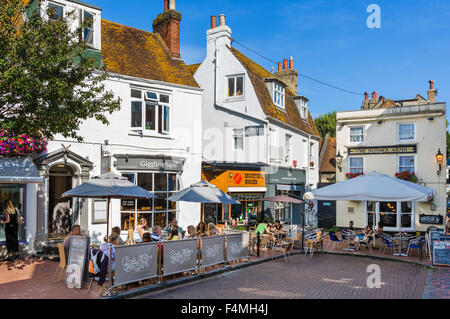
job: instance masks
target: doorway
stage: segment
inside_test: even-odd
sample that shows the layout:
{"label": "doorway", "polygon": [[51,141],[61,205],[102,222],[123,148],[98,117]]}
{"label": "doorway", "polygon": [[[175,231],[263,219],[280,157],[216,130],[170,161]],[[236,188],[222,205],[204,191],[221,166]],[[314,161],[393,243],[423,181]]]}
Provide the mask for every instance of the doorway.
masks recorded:
{"label": "doorway", "polygon": [[56,165],[50,169],[49,176],[49,212],[48,229],[49,237],[52,238],[64,237],[71,232],[72,225],[72,207],[73,203],[71,198],[63,198],[62,194],[72,188],[74,174],[72,168],[66,165]]}

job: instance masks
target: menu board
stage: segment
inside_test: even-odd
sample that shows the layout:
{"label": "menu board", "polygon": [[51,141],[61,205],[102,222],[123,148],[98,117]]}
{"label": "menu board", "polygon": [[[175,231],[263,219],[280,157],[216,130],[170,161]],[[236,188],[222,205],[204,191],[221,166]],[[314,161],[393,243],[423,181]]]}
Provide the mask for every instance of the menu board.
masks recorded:
{"label": "menu board", "polygon": [[435,265],[450,266],[450,241],[442,241],[438,240],[433,242],[433,265]]}
{"label": "menu board", "polygon": [[434,244],[432,244],[436,241],[450,241],[450,236],[446,236],[443,230],[439,229],[441,230],[430,232],[429,237],[429,246],[431,253],[430,259],[432,259],[434,252]]}
{"label": "menu board", "polygon": [[76,288],[81,289],[81,285],[83,278],[87,278],[86,277],[88,250],[90,242],[90,238],[83,236],[72,236],[70,239],[70,247],[67,266],[66,279],[66,283],[67,287],[72,288]]}

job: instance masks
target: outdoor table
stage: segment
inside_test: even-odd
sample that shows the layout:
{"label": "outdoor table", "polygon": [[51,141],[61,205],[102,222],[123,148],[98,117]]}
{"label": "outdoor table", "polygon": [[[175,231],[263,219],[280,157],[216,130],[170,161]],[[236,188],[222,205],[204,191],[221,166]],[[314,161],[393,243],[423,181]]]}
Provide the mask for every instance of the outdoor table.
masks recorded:
{"label": "outdoor table", "polygon": [[405,257],[408,255],[405,253],[403,253],[403,243],[406,242],[406,243],[413,237],[409,236],[395,236],[394,238],[393,236],[393,241],[395,241],[399,242],[399,250],[396,254],[394,250],[394,255],[397,256],[401,256]]}

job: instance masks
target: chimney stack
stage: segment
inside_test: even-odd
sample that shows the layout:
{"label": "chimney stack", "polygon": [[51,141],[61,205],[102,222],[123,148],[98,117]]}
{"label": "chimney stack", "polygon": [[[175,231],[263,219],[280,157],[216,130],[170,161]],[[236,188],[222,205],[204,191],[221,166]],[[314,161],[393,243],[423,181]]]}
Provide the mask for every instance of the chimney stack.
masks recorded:
{"label": "chimney stack", "polygon": [[217,17],[215,16],[211,16],[211,29],[213,29],[217,27]]}
{"label": "chimney stack", "polygon": [[226,24],[225,20],[225,16],[224,14],[220,14],[219,18],[220,26],[225,26]]}
{"label": "chimney stack", "polygon": [[369,95],[366,91],[364,94],[365,96],[365,100],[368,101],[369,99]]}
{"label": "chimney stack", "polygon": [[159,14],[157,18],[153,22],[153,33],[159,33],[161,37],[167,46],[170,52],[171,57],[179,59],[181,58],[180,51],[180,33],[181,13],[176,10],[176,0],[164,0],[164,13]]}
{"label": "chimney stack", "polygon": [[436,98],[438,93],[434,86],[435,81],[433,80],[429,80],[430,88],[428,92],[428,102],[431,103],[436,103]]}
{"label": "chimney stack", "polygon": [[373,92],[372,95],[372,100],[376,101],[377,99],[378,93],[377,92]]}
{"label": "chimney stack", "polygon": [[278,71],[274,74],[276,78],[285,83],[288,88],[296,95],[298,95],[298,73],[294,68],[294,62],[293,57],[288,58],[290,59],[283,59],[283,62],[279,62],[278,65]]}

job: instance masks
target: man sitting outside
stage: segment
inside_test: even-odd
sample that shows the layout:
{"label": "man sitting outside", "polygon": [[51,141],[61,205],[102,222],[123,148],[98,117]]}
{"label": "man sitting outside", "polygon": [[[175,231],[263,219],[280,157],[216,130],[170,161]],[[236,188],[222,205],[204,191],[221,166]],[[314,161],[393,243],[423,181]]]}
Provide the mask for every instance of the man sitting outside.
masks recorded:
{"label": "man sitting outside", "polygon": [[157,241],[157,242],[162,240],[161,235],[161,227],[159,226],[155,226],[152,235],[151,233],[151,237],[152,241]]}

